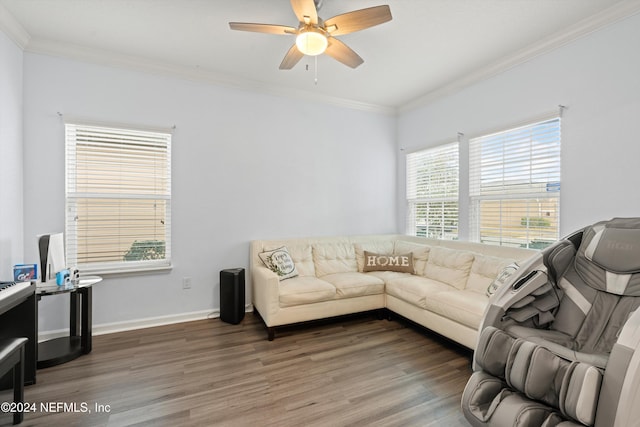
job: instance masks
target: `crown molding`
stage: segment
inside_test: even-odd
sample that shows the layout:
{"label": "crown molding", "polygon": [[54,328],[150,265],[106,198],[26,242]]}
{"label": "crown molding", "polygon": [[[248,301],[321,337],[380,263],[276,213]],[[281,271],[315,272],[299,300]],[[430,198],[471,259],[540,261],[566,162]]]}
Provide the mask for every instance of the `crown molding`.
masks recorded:
{"label": "crown molding", "polygon": [[28,44],[31,38],[30,34],[25,29],[5,7],[0,4],[0,31],[4,32],[13,42],[23,50]]}
{"label": "crown molding", "polygon": [[192,68],[160,61],[103,50],[95,49],[72,44],[66,44],[43,39],[32,38],[25,49],[26,52],[70,59],[91,63],[160,75],[243,90],[248,90],[265,94],[327,104],[352,109],[391,115],[396,115],[396,108],[372,104],[336,97],[321,95],[302,90],[297,90],[267,84],[263,82],[247,79],[243,79],[199,68]]}
{"label": "crown molding", "polygon": [[397,109],[397,113],[403,113],[425,105],[438,99],[459,91],[469,86],[497,75],[541,55],[552,51],[614,23],[640,13],[640,0],[623,0],[608,8],[565,29],[539,41],[506,57],[501,60],[485,66],[470,74],[452,81],[438,88],[411,100]]}
{"label": "crown molding", "polygon": [[604,27],[636,14],[640,12],[640,0],[622,0],[601,12],[583,20],[549,37],[545,38],[498,61],[487,65],[470,74],[452,80],[436,89],[425,93],[400,106],[388,106],[366,103],[348,99],[317,94],[307,91],[266,84],[260,81],[239,78],[198,68],[192,68],[164,62],[102,50],[92,49],[77,45],[60,43],[42,39],[32,38],[17,20],[0,4],[0,29],[4,32],[20,47],[27,52],[53,56],[178,78],[242,90],[248,90],[270,95],[321,103],[340,107],[388,115],[392,116],[409,111],[461,90],[469,86],[497,75],[594,32]]}

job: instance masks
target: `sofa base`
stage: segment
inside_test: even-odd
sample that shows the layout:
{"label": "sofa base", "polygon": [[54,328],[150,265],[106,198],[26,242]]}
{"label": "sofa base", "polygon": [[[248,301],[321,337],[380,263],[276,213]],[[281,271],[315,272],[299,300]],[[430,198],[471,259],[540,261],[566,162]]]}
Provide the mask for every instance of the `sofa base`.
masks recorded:
{"label": "sofa base", "polygon": [[392,312],[400,315],[428,329],[446,337],[474,351],[477,343],[478,330],[459,323],[434,313],[415,306],[400,299],[387,295],[386,305],[388,310]]}
{"label": "sofa base", "polygon": [[280,329],[294,327],[332,322],[367,314],[374,314],[379,321],[385,319],[392,320],[387,308],[375,309],[354,313],[346,314],[318,319],[310,320],[288,324],[277,326],[268,326],[258,310],[254,305],[253,309],[254,315],[259,317],[267,330],[267,337],[268,341],[272,341],[275,339],[276,329]]}
{"label": "sofa base", "polygon": [[[478,330],[462,324],[427,310],[423,309],[391,295],[386,295],[383,304],[377,299],[382,295],[373,295],[358,298],[361,309],[355,311],[347,303],[352,303],[354,299],[331,301],[313,304],[290,307],[281,310],[288,313],[286,317],[280,313],[275,325],[269,326],[254,302],[253,308],[254,313],[260,317],[267,330],[268,341],[274,341],[276,328],[313,323],[327,319],[337,319],[354,314],[372,312],[378,312],[380,317],[390,320],[393,314],[399,315],[427,329],[445,337],[472,350],[475,349],[478,334]],[[303,317],[304,320],[291,322],[287,318],[292,311],[298,312],[293,317]],[[385,305],[387,307],[375,308],[376,305]],[[270,322],[274,321],[273,317]]]}
{"label": "sofa base", "polygon": [[[450,338],[446,335],[431,329],[422,322],[412,319],[412,318],[386,308],[368,310],[363,312],[340,315],[326,318],[310,320],[277,326],[267,326],[258,309],[254,305],[253,310],[254,315],[260,318],[267,331],[267,337],[268,341],[274,341],[277,329],[281,329],[295,327],[301,327],[305,325],[312,325],[338,321],[368,314],[374,314],[378,320],[397,321],[404,322],[417,329],[426,332],[430,335],[448,343],[465,351],[473,350],[471,346],[466,346],[455,340]],[[407,310],[398,310],[405,312]]]}
{"label": "sofa base", "polygon": [[473,355],[473,350],[443,334],[437,332],[400,314],[391,311],[386,309],[388,321],[394,321],[413,329],[416,331],[429,336],[430,339],[436,342],[440,343],[448,348],[453,349],[458,353],[469,358],[469,367],[471,370],[471,363]]}

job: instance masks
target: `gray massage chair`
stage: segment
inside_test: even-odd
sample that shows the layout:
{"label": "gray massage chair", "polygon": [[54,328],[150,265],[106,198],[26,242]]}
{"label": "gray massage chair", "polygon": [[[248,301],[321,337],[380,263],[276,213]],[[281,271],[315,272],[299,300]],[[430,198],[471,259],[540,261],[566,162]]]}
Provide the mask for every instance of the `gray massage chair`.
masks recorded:
{"label": "gray massage chair", "polygon": [[485,313],[473,362],[473,373],[465,388],[462,399],[462,409],[471,426],[502,426],[569,427],[580,426],[613,427],[640,426],[640,309],[640,223],[640,218],[617,218],[589,226],[552,245],[520,266],[495,292]]}

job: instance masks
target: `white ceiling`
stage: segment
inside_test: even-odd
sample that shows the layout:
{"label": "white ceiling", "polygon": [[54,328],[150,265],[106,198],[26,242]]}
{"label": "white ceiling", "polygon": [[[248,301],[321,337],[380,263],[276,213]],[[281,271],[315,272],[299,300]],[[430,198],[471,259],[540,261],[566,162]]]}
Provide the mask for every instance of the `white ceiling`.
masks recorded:
{"label": "white ceiling", "polygon": [[57,55],[123,66],[136,67],[229,85],[291,96],[307,97],[364,108],[392,112],[406,108],[499,72],[608,24],[640,11],[640,0],[324,0],[319,15],[325,19],[341,13],[382,4],[390,4],[393,21],[359,32],[338,37],[358,53],[366,61],[359,68],[351,69],[324,55],[317,59],[317,85],[315,81],[315,60],[307,56],[290,71],[280,71],[278,67],[283,57],[294,41],[294,37],[233,31],[229,30],[228,21],[266,23],[298,26],[288,0],[0,0],[0,27],[27,51]]}

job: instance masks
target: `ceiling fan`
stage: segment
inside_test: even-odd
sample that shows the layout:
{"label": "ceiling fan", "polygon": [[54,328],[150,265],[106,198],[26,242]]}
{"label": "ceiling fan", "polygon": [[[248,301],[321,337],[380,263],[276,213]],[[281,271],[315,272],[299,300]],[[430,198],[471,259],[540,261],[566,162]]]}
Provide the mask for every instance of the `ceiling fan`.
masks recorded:
{"label": "ceiling fan", "polygon": [[338,15],[323,21],[318,15],[318,7],[323,0],[291,0],[291,5],[294,12],[299,21],[298,27],[255,23],[229,22],[230,28],[236,30],[283,35],[296,35],[296,42],[288,51],[279,67],[282,71],[293,68],[304,55],[316,56],[324,53],[353,69],[365,62],[360,56],[345,44],[334,36],[344,35],[384,23],[393,19],[388,5],[379,6],[362,9]]}

